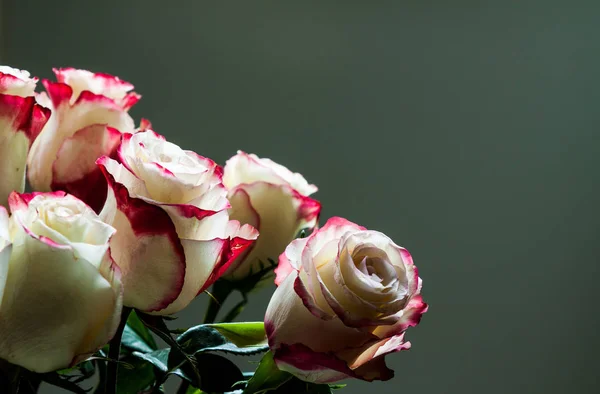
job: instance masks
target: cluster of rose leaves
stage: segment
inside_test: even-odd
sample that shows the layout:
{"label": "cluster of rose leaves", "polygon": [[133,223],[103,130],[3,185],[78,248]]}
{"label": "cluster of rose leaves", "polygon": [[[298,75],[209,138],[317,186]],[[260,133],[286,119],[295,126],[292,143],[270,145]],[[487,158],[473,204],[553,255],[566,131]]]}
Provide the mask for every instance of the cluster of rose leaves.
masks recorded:
{"label": "cluster of rose leaves", "polygon": [[[332,218],[319,229],[320,203],[309,196],[318,190],[301,176],[272,161],[239,151],[222,167],[210,159],[170,143],[144,119],[137,128],[128,111],[140,98],[131,84],[111,75],[70,68],[54,69],[57,81],[42,80],[46,92],[35,93],[38,80],[22,70],[1,66],[0,79],[0,359],[40,374],[78,365],[106,345],[117,332],[124,306],[147,316],[168,316],[180,311],[217,281],[235,283],[262,269],[266,261],[276,261],[276,289],[267,308],[264,324],[271,356],[278,368],[308,382],[328,383],[351,377],[367,380],[390,379],[394,373],[385,366],[384,355],[411,347],[404,338],[407,328],[416,325],[427,308],[420,294],[421,282],[409,252],[378,231],[372,231],[341,218]],[[294,239],[303,228],[311,232],[310,236]],[[27,179],[35,193],[23,193]]]}

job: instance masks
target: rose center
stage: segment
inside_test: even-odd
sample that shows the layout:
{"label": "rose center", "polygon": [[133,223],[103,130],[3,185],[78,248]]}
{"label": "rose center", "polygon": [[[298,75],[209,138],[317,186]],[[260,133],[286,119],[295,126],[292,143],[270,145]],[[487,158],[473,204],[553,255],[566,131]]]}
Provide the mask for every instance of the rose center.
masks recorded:
{"label": "rose center", "polygon": [[47,227],[59,233],[66,238],[73,242],[78,242],[85,233],[82,222],[83,220],[80,207],[70,207],[52,204],[47,204],[50,206],[40,206],[37,211],[40,219],[45,223]]}
{"label": "rose center", "polygon": [[370,280],[378,284],[384,288],[388,288],[396,278],[396,277],[392,271],[390,263],[383,258],[378,256],[365,256],[360,261],[357,267],[362,274]]}

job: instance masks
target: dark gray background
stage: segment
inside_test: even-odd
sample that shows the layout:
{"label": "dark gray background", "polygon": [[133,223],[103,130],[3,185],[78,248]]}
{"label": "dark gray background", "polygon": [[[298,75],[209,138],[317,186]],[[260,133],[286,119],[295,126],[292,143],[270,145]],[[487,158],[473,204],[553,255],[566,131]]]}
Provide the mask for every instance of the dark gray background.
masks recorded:
{"label": "dark gray background", "polygon": [[[581,393],[597,393],[598,361],[597,306],[592,302],[597,289],[600,143],[599,131],[600,5],[597,1],[454,1],[277,2],[119,1],[3,1],[2,62],[48,77],[52,66],[71,66],[112,73],[134,83],[144,99],[133,109],[134,118],[146,117],[172,141],[222,163],[239,148],[279,161],[321,187],[317,196],[324,205],[323,220],[337,214],[385,233],[412,252],[424,280],[423,294],[431,306],[419,327],[408,332],[414,349],[387,357],[397,376],[387,383],[349,382],[346,393]],[[243,319],[261,320],[271,293],[270,289],[254,297]],[[200,323],[206,296],[183,313],[181,325]]]}

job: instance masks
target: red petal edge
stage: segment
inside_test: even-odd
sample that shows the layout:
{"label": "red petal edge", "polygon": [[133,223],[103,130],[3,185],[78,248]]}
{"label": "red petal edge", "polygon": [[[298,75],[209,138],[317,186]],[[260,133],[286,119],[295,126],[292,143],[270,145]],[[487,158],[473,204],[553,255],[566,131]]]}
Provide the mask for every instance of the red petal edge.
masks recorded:
{"label": "red petal edge", "polygon": [[181,272],[180,279],[169,295],[159,304],[151,308],[148,312],[160,311],[176,300],[183,288],[185,276],[186,262],[184,250],[176,231],[175,226],[166,211],[157,206],[148,203],[140,199],[130,197],[129,193],[126,187],[115,180],[111,173],[109,173],[104,164],[108,157],[105,156],[100,158],[97,162],[115,196],[117,209],[125,215],[129,221],[134,234],[139,236],[148,235],[159,235],[166,236],[171,243],[174,251],[179,257],[180,268]]}
{"label": "red petal edge", "polygon": [[[102,209],[106,200],[108,184],[102,171],[97,165],[94,170],[78,180],[66,183],[57,182],[55,175],[51,184],[51,190],[64,190],[85,202],[98,214]],[[120,140],[122,135],[117,129],[110,127],[106,127],[106,131],[114,141],[113,147],[110,152],[104,152],[109,157],[115,159]]]}
{"label": "red petal edge", "polygon": [[37,137],[48,120],[51,114],[51,110],[36,103],[34,96],[22,98],[24,97],[0,94],[0,117],[12,119],[12,125],[14,129],[25,133],[29,140],[31,145]]}
{"label": "red petal edge", "polygon": [[224,240],[224,243],[219,261],[198,294],[201,293],[207,289],[228,270],[233,262],[255,242],[255,240],[250,240],[238,237],[234,237],[233,239]]}

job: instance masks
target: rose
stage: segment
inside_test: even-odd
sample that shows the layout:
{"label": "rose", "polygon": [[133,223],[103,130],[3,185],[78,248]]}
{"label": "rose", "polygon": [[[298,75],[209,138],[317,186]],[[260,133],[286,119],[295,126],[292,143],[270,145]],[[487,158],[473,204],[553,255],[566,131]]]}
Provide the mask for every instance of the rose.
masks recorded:
{"label": "rose", "polygon": [[33,96],[37,84],[38,78],[34,77],[30,77],[30,73],[24,70],[17,69],[7,66],[0,66],[0,94],[6,94],[24,97]]}
{"label": "rose", "polygon": [[248,255],[231,266],[224,278],[231,280],[239,280],[268,266],[269,260],[276,261],[278,257],[303,228],[310,230],[317,225],[321,207],[320,203],[308,196],[317,191],[317,187],[308,183],[301,174],[292,172],[287,168],[268,159],[238,151],[238,153],[227,161],[224,169],[223,182],[228,190],[228,197],[231,203],[230,214],[231,218],[256,227],[260,234],[257,241]]}
{"label": "rose", "polygon": [[265,324],[271,350],[278,367],[308,381],[324,383],[352,377],[370,381],[377,379],[388,380],[394,373],[386,367],[384,357],[388,353],[409,349],[410,343],[404,341],[404,332],[409,327],[417,325],[427,308],[420,295],[421,281],[409,253],[380,232],[369,230],[341,218],[332,218],[321,228],[306,238],[294,240],[280,257],[276,281],[278,285],[267,308]]}
{"label": "rose", "polygon": [[163,315],[175,313],[189,304],[195,296],[211,285],[228,267],[241,254],[249,247],[258,234],[253,227],[229,220],[226,191],[222,183],[222,169],[213,161],[190,151],[183,150],[149,129],[135,134],[125,134],[117,155],[119,161],[104,157],[97,161],[109,184],[109,193],[101,216],[118,230],[111,242],[112,256],[122,269],[124,289],[124,304],[149,313]]}
{"label": "rose", "polygon": [[85,70],[70,68],[64,68],[62,69],[54,69],[55,74],[58,82],[70,86],[72,90],[71,103],[74,104],[82,92],[88,91],[96,95],[101,95],[109,98],[124,110],[128,110],[139,101],[141,97],[138,93],[131,91],[135,88],[131,83],[124,81],[117,77],[106,73],[95,73]]}
{"label": "rose", "polygon": [[130,91],[134,86],[109,74],[95,74],[88,71],[68,68],[64,69],[54,69],[58,82],[42,81],[48,93],[38,94],[38,101],[53,110],[52,116],[33,145],[28,160],[28,178],[33,188],[40,191],[63,190],[73,194],[87,203],[98,212],[104,203],[107,187],[103,176],[95,164],[96,159],[104,155],[113,156],[120,141],[121,133],[135,132],[134,122],[126,111],[141,97],[135,93]]}
{"label": "rose", "polygon": [[19,70],[4,66],[0,66],[0,205],[6,205],[9,193],[14,190],[24,192],[27,156],[31,145],[38,135],[50,116],[50,110],[37,104],[32,94],[35,88],[36,78],[29,78],[29,72]]}
{"label": "rose", "polygon": [[0,209],[0,358],[34,371],[44,373],[73,365],[86,358],[109,341],[117,330],[120,319],[122,295],[119,271],[110,258],[109,240],[116,230],[101,221],[97,215],[81,201],[63,192],[52,193],[11,194],[9,201],[12,214],[9,233],[8,215],[4,209]]}

